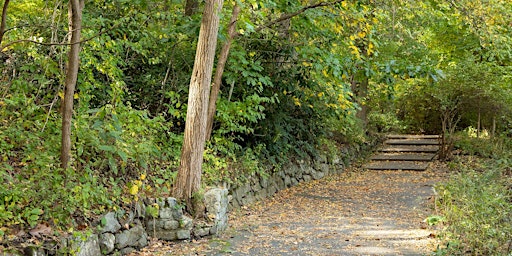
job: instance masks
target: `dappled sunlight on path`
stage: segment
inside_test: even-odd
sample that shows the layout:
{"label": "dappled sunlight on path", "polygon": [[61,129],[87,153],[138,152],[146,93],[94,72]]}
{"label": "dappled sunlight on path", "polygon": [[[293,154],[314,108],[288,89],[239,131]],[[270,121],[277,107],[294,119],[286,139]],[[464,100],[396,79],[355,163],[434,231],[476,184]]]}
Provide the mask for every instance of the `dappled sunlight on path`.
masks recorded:
{"label": "dappled sunlight on path", "polygon": [[424,172],[410,171],[365,171],[360,168],[351,168],[342,174],[328,176],[323,179],[304,183],[279,192],[273,197],[232,213],[230,230],[220,238],[182,243],[171,243],[158,250],[152,250],[154,254],[158,252],[162,255],[341,255],[420,255],[427,254],[433,250],[434,237],[423,220],[433,212],[430,199],[433,195],[433,185],[445,176],[444,171],[430,169]]}

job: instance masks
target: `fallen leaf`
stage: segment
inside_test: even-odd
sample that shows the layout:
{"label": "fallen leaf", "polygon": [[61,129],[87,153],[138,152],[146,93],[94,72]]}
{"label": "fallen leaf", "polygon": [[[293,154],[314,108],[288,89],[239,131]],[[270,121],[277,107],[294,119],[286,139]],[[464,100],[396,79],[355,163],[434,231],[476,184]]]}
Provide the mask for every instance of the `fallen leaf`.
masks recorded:
{"label": "fallen leaf", "polygon": [[45,235],[49,235],[52,233],[52,229],[51,228],[48,224],[44,223],[39,223],[41,224],[37,224],[37,226],[33,229],[29,231],[29,234],[35,237],[39,237]]}

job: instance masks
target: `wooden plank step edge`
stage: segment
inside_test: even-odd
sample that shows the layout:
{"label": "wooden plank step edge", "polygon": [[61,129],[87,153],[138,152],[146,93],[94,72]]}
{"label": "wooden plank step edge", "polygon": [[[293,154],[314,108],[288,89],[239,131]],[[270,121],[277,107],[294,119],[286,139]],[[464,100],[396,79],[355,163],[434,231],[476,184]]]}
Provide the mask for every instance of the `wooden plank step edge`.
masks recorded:
{"label": "wooden plank step edge", "polygon": [[423,171],[427,169],[430,163],[431,162],[421,163],[421,164],[409,162],[370,162],[369,164],[363,165],[364,170],[365,169],[372,170],[410,170]]}
{"label": "wooden plank step edge", "polygon": [[426,145],[440,145],[441,143],[439,140],[435,139],[389,139],[384,141],[384,144],[389,145],[419,145],[417,146]]}
{"label": "wooden plank step edge", "polygon": [[386,135],[386,138],[391,139],[439,139],[442,137],[439,135],[407,135],[393,134],[389,134],[391,135]]}
{"label": "wooden plank step edge", "polygon": [[431,161],[435,158],[436,154],[432,153],[425,154],[419,153],[410,153],[392,154],[380,153],[382,154],[375,155],[370,158],[370,160],[375,161],[391,161],[395,160],[406,161]]}

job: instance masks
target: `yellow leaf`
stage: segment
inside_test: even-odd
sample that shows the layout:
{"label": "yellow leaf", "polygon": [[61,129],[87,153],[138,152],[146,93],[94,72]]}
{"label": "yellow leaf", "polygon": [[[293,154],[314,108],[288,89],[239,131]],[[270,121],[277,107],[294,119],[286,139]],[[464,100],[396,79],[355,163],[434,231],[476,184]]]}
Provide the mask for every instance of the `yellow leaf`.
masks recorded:
{"label": "yellow leaf", "polygon": [[78,99],[79,98],[78,93],[75,93],[73,96],[74,99]]}
{"label": "yellow leaf", "polygon": [[135,184],[133,184],[130,189],[130,191],[129,191],[131,195],[136,195],[138,193],[139,187]]}
{"label": "yellow leaf", "polygon": [[143,174],[140,175],[140,180],[145,180],[146,176],[147,175],[143,173]]}
{"label": "yellow leaf", "polygon": [[300,100],[296,97],[293,97],[294,103],[296,106],[301,106]]}
{"label": "yellow leaf", "polygon": [[61,90],[58,94],[58,96],[62,99],[64,99],[64,92],[62,91]]}

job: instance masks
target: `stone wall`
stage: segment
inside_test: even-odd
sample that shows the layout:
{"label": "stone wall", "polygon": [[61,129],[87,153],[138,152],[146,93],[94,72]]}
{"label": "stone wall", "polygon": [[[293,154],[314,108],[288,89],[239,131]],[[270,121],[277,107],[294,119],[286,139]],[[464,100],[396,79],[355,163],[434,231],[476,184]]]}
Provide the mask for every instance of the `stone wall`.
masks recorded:
{"label": "stone wall", "polygon": [[[328,175],[342,172],[347,165],[363,151],[370,149],[374,144],[342,148],[337,155],[321,156],[296,160],[291,162],[278,171],[266,176],[255,175],[248,178],[248,182],[229,188],[229,196],[227,188],[215,188],[208,191],[204,194],[204,199],[206,210],[204,221],[194,221],[183,213],[182,208],[173,197],[148,199],[135,205],[134,209],[124,212],[110,212],[101,217],[95,224],[95,230],[92,234],[66,239],[60,244],[74,255],[85,256],[108,255],[123,255],[147,246],[149,237],[155,237],[162,240],[182,240],[218,234],[227,228],[228,208],[238,208],[273,195],[278,191],[308,181],[320,179]],[[29,245],[25,248],[23,253],[4,253],[4,255],[59,255],[57,251],[49,251],[40,246]]]}
{"label": "stone wall", "polygon": [[278,191],[296,185],[301,182],[305,182],[320,179],[327,175],[342,172],[350,163],[353,159],[360,155],[361,151],[370,149],[372,145],[360,146],[358,145],[353,147],[346,147],[341,149],[337,155],[324,156],[318,156],[314,158],[305,158],[293,161],[286,165],[280,170],[268,176],[255,175],[249,178],[247,182],[230,188],[230,208],[237,208],[243,205],[247,205],[273,195]]}
{"label": "stone wall", "polygon": [[94,230],[88,232],[74,235],[67,238],[62,238],[60,244],[44,244],[34,245],[28,244],[24,247],[16,250],[0,252],[0,254],[6,256],[35,255],[39,256],[54,255],[96,256],[101,255],[124,255],[147,246],[150,237],[155,237],[161,240],[185,240],[194,237],[202,237],[216,234],[225,230],[227,225],[228,189],[214,188],[205,193],[204,198],[207,220],[199,222],[195,222],[183,213],[183,209],[173,197],[149,199],[137,203],[132,210],[125,211],[109,212],[98,219],[94,224]]}

